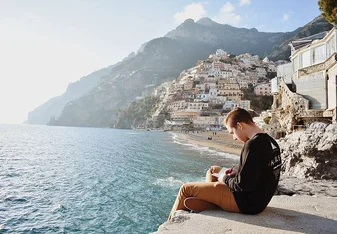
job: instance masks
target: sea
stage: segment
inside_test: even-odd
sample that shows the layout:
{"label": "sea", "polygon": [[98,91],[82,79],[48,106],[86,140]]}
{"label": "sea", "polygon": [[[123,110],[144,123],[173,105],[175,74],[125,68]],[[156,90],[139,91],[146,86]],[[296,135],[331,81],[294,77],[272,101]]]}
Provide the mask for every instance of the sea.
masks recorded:
{"label": "sea", "polygon": [[60,127],[32,125],[0,125],[0,233],[149,233],[157,231],[159,225],[166,221],[180,186],[185,182],[200,181],[205,180],[205,173],[210,166],[217,165],[229,167],[233,164],[238,162],[238,157],[234,155],[216,151],[207,147],[201,147],[188,143],[177,134],[169,132],[153,131],[122,130],[99,128]]}

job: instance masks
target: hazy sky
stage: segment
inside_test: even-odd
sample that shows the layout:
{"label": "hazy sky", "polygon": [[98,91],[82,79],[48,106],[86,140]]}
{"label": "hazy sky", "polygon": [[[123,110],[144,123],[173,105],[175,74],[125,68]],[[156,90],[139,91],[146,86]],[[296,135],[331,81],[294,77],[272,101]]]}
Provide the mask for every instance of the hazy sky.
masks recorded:
{"label": "hazy sky", "polygon": [[21,123],[27,119],[27,113],[45,102],[50,98],[64,93],[68,84],[96,70],[113,64],[121,60],[133,51],[137,51],[141,44],[154,38],[163,36],[188,18],[198,19],[202,17],[209,17],[220,23],[226,23],[237,27],[256,28],[260,31],[273,32],[279,32],[291,31],[306,24],[320,14],[316,0],[242,0],[222,1],[216,0],[204,1],[174,0],[50,0],[0,0],[0,123]]}

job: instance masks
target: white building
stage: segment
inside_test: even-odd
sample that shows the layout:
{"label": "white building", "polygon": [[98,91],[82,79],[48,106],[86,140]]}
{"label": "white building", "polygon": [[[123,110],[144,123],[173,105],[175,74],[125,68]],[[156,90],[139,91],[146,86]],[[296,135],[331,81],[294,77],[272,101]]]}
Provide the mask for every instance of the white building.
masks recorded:
{"label": "white building", "polygon": [[200,129],[213,130],[220,130],[223,125],[224,116],[196,116],[193,118],[193,122],[194,128]]}
{"label": "white building", "polygon": [[221,49],[217,49],[216,54],[216,55],[221,57],[225,55],[227,55],[227,51],[226,53],[225,51]]}
{"label": "white building", "polygon": [[221,78],[223,78],[232,77],[233,75],[232,71],[228,70],[221,70],[220,72]]}
{"label": "white building", "polygon": [[197,84],[195,88],[200,92],[203,93],[205,90],[205,84]]}
{"label": "white building", "polygon": [[276,72],[277,70],[277,68],[275,64],[272,63],[268,64],[268,66],[267,71],[270,72]]}
{"label": "white building", "polygon": [[214,61],[212,64],[212,69],[215,70],[221,70],[223,67],[223,63],[219,61]]}
{"label": "white building", "polygon": [[215,83],[211,82],[207,82],[207,84],[205,81],[204,85],[205,83],[205,89],[213,89],[217,87],[216,83],[214,82]]}
{"label": "white building", "polygon": [[269,63],[270,62],[268,58],[269,57],[265,57],[262,61],[262,62],[267,63]]}
{"label": "white building", "polygon": [[185,91],[188,90],[192,90],[194,85],[194,82],[191,80],[186,80],[183,86],[183,88]]}
{"label": "white building", "polygon": [[260,61],[258,56],[257,55],[253,56],[250,54],[247,53],[242,55],[237,56],[237,59],[246,64],[250,66],[248,67],[252,67],[253,65],[258,66],[260,65]]}
{"label": "white building", "polygon": [[301,95],[308,100],[310,109],[327,110],[327,112],[322,114],[327,117],[331,117],[335,121],[336,117],[337,95],[337,85],[336,87],[337,79],[337,60],[336,62],[337,54],[337,32],[335,27],[330,31],[321,33],[294,41],[290,42],[291,50],[291,60],[293,68],[293,74],[292,79],[296,86],[296,93]]}
{"label": "white building", "polygon": [[263,84],[259,84],[254,87],[254,93],[259,96],[267,96],[271,95],[271,84],[269,83],[265,83]]}
{"label": "white building", "polygon": [[203,101],[208,102],[210,98],[210,95],[208,94],[197,94],[196,97],[195,102],[202,102]]}
{"label": "white building", "polygon": [[188,103],[183,100],[179,100],[181,101],[176,101],[169,104],[168,106],[168,110],[172,111],[183,110],[187,108],[188,104]]}
{"label": "white building", "polygon": [[238,107],[248,110],[250,109],[250,101],[248,100],[243,100],[239,101],[239,106]]}
{"label": "white building", "polygon": [[230,101],[225,101],[224,106],[223,104],[223,109],[228,111],[232,110],[237,107],[239,107],[247,110],[250,109],[250,101],[248,100],[234,101],[236,100],[228,100]]}
{"label": "white building", "polygon": [[288,63],[277,66],[277,77],[279,77],[283,79],[287,85],[292,83],[293,67],[292,62]]}
{"label": "white building", "polygon": [[228,98],[224,96],[218,96],[214,97],[211,97],[210,99],[210,103],[213,104],[223,104],[226,100],[227,102]]}
{"label": "white building", "polygon": [[183,84],[179,83],[175,83],[174,86],[174,90],[175,92],[179,91],[183,91]]}
{"label": "white building", "polygon": [[187,108],[188,111],[193,111],[206,109],[210,106],[209,105],[208,103],[196,102],[189,102]]}
{"label": "white building", "polygon": [[258,78],[259,77],[266,77],[267,73],[265,68],[261,67],[257,67],[256,70]]}
{"label": "white building", "polygon": [[207,79],[206,77],[204,82],[207,83],[214,83],[219,79],[213,76],[208,76]]}
{"label": "white building", "polygon": [[271,78],[270,84],[271,82],[271,92],[273,95],[278,93],[278,79],[277,77],[272,79]]}
{"label": "white building", "polygon": [[237,69],[233,68],[231,69],[232,75],[232,76],[236,76],[241,75],[241,71]]}
{"label": "white building", "polygon": [[248,88],[248,82],[245,80],[239,80],[238,82],[240,89],[244,89]]}
{"label": "white building", "polygon": [[210,98],[213,98],[217,96],[218,90],[217,88],[210,88],[209,91]]}

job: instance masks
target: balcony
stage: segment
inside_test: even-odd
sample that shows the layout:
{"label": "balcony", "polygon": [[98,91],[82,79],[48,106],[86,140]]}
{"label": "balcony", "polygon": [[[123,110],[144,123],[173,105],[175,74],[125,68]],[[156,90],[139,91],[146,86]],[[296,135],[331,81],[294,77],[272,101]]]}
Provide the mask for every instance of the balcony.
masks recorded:
{"label": "balcony", "polygon": [[326,60],[324,62],[309,66],[309,67],[302,68],[298,70],[298,78],[314,73],[324,70],[326,70],[330,68],[337,60],[337,54],[336,52],[333,54]]}

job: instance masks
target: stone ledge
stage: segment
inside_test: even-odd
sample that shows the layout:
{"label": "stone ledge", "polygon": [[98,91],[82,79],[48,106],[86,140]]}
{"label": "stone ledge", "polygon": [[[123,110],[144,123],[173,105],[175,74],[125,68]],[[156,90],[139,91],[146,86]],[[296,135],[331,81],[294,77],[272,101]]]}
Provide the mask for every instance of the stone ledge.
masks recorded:
{"label": "stone ledge", "polygon": [[292,196],[274,196],[266,210],[260,214],[256,215],[247,215],[230,213],[223,211],[207,211],[197,214],[190,213],[186,214],[182,213],[179,222],[166,222],[160,226],[156,234],[173,233],[182,233],[186,234],[191,233],[195,234],[200,233],[205,233],[209,234],[216,233],[273,233],[337,233],[337,199],[333,197],[300,195]]}

